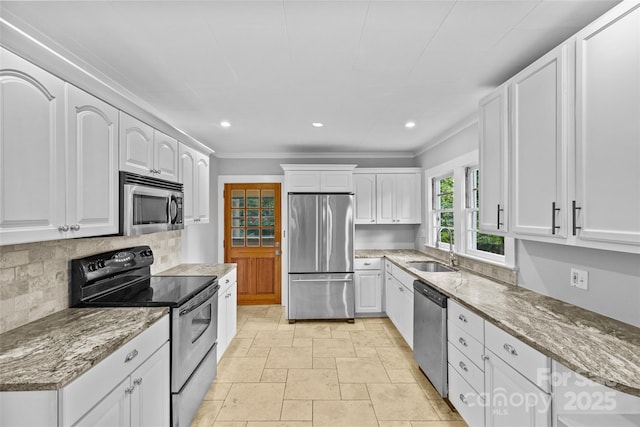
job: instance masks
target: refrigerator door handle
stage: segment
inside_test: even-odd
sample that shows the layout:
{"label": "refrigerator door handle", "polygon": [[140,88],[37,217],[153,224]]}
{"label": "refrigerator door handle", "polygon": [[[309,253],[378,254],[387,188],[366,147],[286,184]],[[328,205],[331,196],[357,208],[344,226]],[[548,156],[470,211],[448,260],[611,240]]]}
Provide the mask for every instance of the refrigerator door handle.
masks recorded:
{"label": "refrigerator door handle", "polygon": [[322,196],[316,195],[316,206],[317,210],[316,225],[316,248],[315,271],[319,272],[323,271],[322,267],[323,241],[324,235],[323,237],[322,233],[324,222],[324,217],[323,200]]}
{"label": "refrigerator door handle", "polygon": [[325,229],[326,235],[325,258],[325,262],[324,271],[331,271],[330,267],[331,251],[333,244],[332,237],[334,232],[333,227],[334,227],[333,214],[329,200],[329,196],[325,196],[325,204],[326,220]]}

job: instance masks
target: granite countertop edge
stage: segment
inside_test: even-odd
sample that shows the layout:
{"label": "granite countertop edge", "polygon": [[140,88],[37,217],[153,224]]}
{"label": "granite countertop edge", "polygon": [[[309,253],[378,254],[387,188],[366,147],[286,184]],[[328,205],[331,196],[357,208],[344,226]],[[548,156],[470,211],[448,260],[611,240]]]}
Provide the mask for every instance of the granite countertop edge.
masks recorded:
{"label": "granite countertop edge", "polygon": [[169,309],[165,307],[139,307],[137,308],[68,308],[6,332],[0,335],[0,392],[27,391],[55,391],[63,388],[98,364],[120,348],[138,336],[152,325],[168,314]]}
{"label": "granite countertop edge", "polygon": [[197,263],[183,263],[155,274],[157,276],[215,276],[219,279],[237,268],[237,263],[221,263],[217,264]]}
{"label": "granite countertop edge", "polygon": [[[640,396],[640,328],[616,320],[565,302],[516,286],[502,283],[459,268],[453,273],[426,273],[409,266],[408,261],[433,261],[443,263],[417,250],[393,250],[356,250],[356,258],[385,258],[417,279],[427,283],[489,322],[570,369],[600,384],[636,396]],[[537,328],[542,322],[547,328]]]}

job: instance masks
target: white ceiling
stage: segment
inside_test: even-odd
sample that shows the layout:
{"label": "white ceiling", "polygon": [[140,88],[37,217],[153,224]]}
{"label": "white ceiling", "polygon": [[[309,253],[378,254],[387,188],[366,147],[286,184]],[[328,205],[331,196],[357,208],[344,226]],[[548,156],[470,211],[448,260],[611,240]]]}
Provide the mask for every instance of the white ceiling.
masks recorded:
{"label": "white ceiling", "polygon": [[[149,106],[156,115],[215,150],[220,157],[275,156],[298,153],[355,153],[359,155],[383,155],[414,154],[434,143],[453,126],[475,114],[479,98],[620,1],[616,0],[596,1],[475,1],[315,1],[285,0],[237,1],[1,1],[1,16],[38,39],[96,69]],[[417,123],[413,129],[404,128],[407,120]],[[312,128],[312,121],[325,123],[323,128]],[[224,119],[232,124],[228,129],[219,125]]]}

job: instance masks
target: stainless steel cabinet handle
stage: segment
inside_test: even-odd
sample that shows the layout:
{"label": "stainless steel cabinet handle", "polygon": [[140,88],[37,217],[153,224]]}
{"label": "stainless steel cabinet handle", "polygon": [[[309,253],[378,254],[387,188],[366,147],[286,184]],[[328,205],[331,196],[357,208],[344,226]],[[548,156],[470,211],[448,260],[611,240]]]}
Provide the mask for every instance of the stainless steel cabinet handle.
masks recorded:
{"label": "stainless steel cabinet handle", "polygon": [[60,226],[59,225],[58,230],[62,232],[66,232],[69,231],[69,226],[65,224],[65,225]]}
{"label": "stainless steel cabinet handle", "polygon": [[517,356],[518,354],[515,348],[509,344],[505,343],[503,346],[504,349],[509,353],[514,356]]}
{"label": "stainless steel cabinet handle", "polygon": [[404,289],[401,287],[399,287],[399,291],[402,292],[404,292]]}
{"label": "stainless steel cabinet handle", "polygon": [[468,369],[466,365],[463,361],[460,361],[459,364],[460,368],[466,372],[468,372]]}
{"label": "stainless steel cabinet handle", "polygon": [[460,393],[459,398],[462,402],[463,403],[466,405],[468,405],[468,404],[464,395]]}
{"label": "stainless steel cabinet handle", "polygon": [[489,360],[489,356],[483,355],[481,355],[481,359],[484,361]]}
{"label": "stainless steel cabinet handle", "polygon": [[126,388],[125,391],[126,394],[132,394],[135,388],[135,386],[130,386]]}
{"label": "stainless steel cabinet handle", "polygon": [[230,279],[226,279],[225,281],[225,285],[226,284],[230,282]]}
{"label": "stainless steel cabinet handle", "polygon": [[130,361],[134,359],[139,353],[138,353],[137,349],[134,349],[132,352],[128,353],[125,359],[125,363]]}
{"label": "stainless steel cabinet handle", "polygon": [[138,386],[141,385],[141,384],[143,380],[141,376],[140,378],[134,379],[134,385]]}
{"label": "stainless steel cabinet handle", "polygon": [[366,262],[362,263],[366,266],[368,266],[372,264],[369,262]]}
{"label": "stainless steel cabinet handle", "polygon": [[577,226],[577,211],[582,209],[580,208],[582,207],[578,207],[575,200],[573,200],[572,203],[572,210],[573,236],[577,235],[577,230],[579,230],[583,227]]}
{"label": "stainless steel cabinet handle", "polygon": [[468,321],[466,317],[463,315],[461,313],[458,317],[458,319],[464,323],[468,323]]}
{"label": "stainless steel cabinet handle", "polygon": [[501,225],[504,223],[500,222],[500,213],[504,211],[504,209],[501,209],[500,204],[498,204],[497,207],[497,229],[499,230]]}
{"label": "stainless steel cabinet handle", "polygon": [[556,225],[556,212],[561,210],[559,209],[561,208],[556,208],[556,202],[552,202],[552,235],[555,235],[557,229],[560,229],[560,225]]}
{"label": "stainless steel cabinet handle", "polygon": [[79,231],[80,229],[80,225],[78,224],[74,224],[76,225],[72,225],[68,228],[70,228],[70,230],[75,231]]}
{"label": "stainless steel cabinet handle", "polygon": [[458,341],[461,342],[459,343],[465,347],[469,346],[468,345],[466,341],[463,337],[460,337]]}

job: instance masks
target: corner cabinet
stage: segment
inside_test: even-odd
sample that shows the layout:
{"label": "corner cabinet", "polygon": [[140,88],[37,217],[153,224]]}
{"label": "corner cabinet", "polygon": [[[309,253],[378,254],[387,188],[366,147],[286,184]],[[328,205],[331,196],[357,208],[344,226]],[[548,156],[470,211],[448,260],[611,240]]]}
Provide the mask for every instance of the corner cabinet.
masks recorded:
{"label": "corner cabinet", "polygon": [[180,143],[179,152],[179,182],[183,183],[184,187],[183,216],[185,225],[196,223],[202,224],[208,223],[210,219],[209,198],[210,160],[208,156],[184,145]]}
{"label": "corner cabinet", "polygon": [[237,322],[237,269],[233,269],[232,271],[226,274],[219,279],[219,283],[220,287],[218,295],[218,338],[217,359],[220,360],[232,340],[236,336]]}
{"label": "corner cabinet", "polygon": [[577,236],[577,244],[598,247],[596,242],[616,243],[635,246],[634,252],[640,252],[640,142],[640,5],[636,2],[623,3],[578,33],[576,37],[576,130],[575,205],[571,217],[575,219],[572,232]]}
{"label": "corner cabinet", "polygon": [[170,181],[178,182],[178,141],[168,136],[135,118],[120,111],[120,170]]}
{"label": "corner cabinet", "polygon": [[355,212],[355,224],[420,224],[422,211],[421,180],[421,170],[417,168],[378,169],[357,169],[354,174]]}
{"label": "corner cabinet", "polygon": [[481,189],[479,205],[479,229],[484,232],[495,234],[507,233],[508,227],[507,221],[508,211],[507,207],[508,157],[508,98],[507,85],[505,84],[480,101],[479,108],[479,129],[480,135],[479,148],[480,152],[479,157],[479,185]]}
{"label": "corner cabinet", "polygon": [[0,217],[0,239],[3,244],[8,244],[112,234],[118,231],[117,143],[118,115],[116,109],[94,97],[58,79],[52,75],[4,49],[0,49],[0,100],[3,106],[0,112],[0,120],[2,153],[0,160],[4,182],[0,189],[0,203],[3,207]]}
{"label": "corner cabinet", "polygon": [[356,165],[337,165],[315,164],[280,164],[285,173],[285,191],[288,193],[353,193],[353,171]]}

